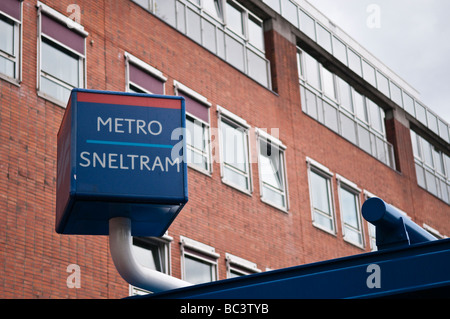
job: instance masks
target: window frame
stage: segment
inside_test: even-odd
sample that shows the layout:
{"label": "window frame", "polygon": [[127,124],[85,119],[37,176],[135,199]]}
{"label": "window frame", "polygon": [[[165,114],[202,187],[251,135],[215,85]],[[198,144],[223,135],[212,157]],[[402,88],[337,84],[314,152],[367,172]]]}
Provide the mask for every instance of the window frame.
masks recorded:
{"label": "window frame", "polygon": [[[342,229],[343,239],[347,242],[362,249],[366,248],[365,247],[365,237],[364,233],[363,220],[361,214],[361,201],[360,199],[361,189],[358,188],[357,185],[341,176],[337,174],[336,178],[338,185],[339,203],[341,222]],[[354,196],[355,202],[357,224],[358,228],[352,226],[347,224],[344,217],[345,213],[343,206],[342,191],[346,191]],[[351,240],[346,236],[346,232],[347,228],[351,228],[352,231],[358,234],[361,239],[359,243]]]}
{"label": "window frame", "polygon": [[[335,236],[337,235],[336,214],[336,210],[334,198],[333,181],[332,181],[334,174],[326,167],[312,159],[308,157],[306,158],[307,166],[308,180],[309,194],[312,223],[315,227],[330,234]],[[314,206],[314,202],[312,189],[312,181],[311,174],[313,173],[327,180],[328,198],[330,211],[330,217],[326,216],[331,222],[332,230],[324,227],[316,221],[315,214],[328,215],[321,211],[316,212],[316,208]]]}
{"label": "window frame", "polygon": [[[157,246],[159,256],[164,264],[164,269],[160,272],[171,276],[171,243],[174,239],[166,233],[161,237],[132,237],[132,245],[140,247],[144,249],[146,248],[142,246]],[[129,285],[129,295],[131,296],[147,294],[151,292],[141,288],[131,285]],[[135,241],[142,243],[142,245],[136,245]],[[151,249],[148,253],[152,254]]]}
{"label": "window frame", "polygon": [[15,76],[11,77],[4,73],[0,73],[0,78],[9,82],[15,85],[19,86],[22,81],[22,67],[23,45],[23,0],[18,0],[20,8],[20,20],[6,13],[7,12],[0,11],[0,15],[8,22],[12,22],[13,26],[13,42],[14,54],[12,55],[6,52],[0,51],[0,56],[14,63],[14,75]]}
{"label": "window frame", "polygon": [[219,279],[218,262],[220,254],[216,253],[214,248],[210,246],[192,239],[188,238],[184,236],[180,236],[180,246],[181,254],[180,258],[181,262],[181,279],[187,281],[185,261],[185,257],[198,260],[201,262],[209,264],[212,268],[211,269],[212,281],[216,281]]}
{"label": "window frame", "polygon": [[[220,157],[220,161],[221,179],[223,183],[236,189],[246,194],[251,195],[253,191],[252,171],[251,158],[250,135],[249,133],[250,127],[245,120],[218,105],[217,104],[218,122],[218,126]],[[225,156],[222,128],[223,122],[230,126],[232,126],[236,129],[242,129],[244,136],[244,156],[246,160],[246,166],[247,172],[246,174],[242,174],[235,168],[225,162],[226,154]],[[224,171],[226,168],[246,178],[248,182],[248,187],[246,188],[226,179]]]}
{"label": "window frame", "polygon": [[[38,1],[37,6],[38,16],[37,49],[37,94],[38,96],[64,108],[67,106],[67,101],[62,101],[57,98],[50,95],[42,90],[41,76],[42,77],[46,78],[61,86],[71,90],[72,89],[71,85],[56,77],[49,74],[42,70],[42,44],[44,40],[50,42],[49,45],[64,53],[63,51],[67,51],[78,57],[78,88],[83,88],[87,87],[87,82],[86,45],[86,37],[90,34],[85,31],[83,26],[72,20],[50,7]],[[79,34],[84,38],[84,55],[48,35],[42,32],[42,15],[45,14],[48,18],[65,25],[70,26],[70,30]]]}
{"label": "window frame", "polygon": [[[425,138],[422,135],[411,128],[410,131],[411,143],[413,152],[413,156],[416,172],[416,181],[417,185],[432,195],[438,198],[444,202],[450,205],[450,167],[447,167],[448,165],[446,158],[448,155]],[[431,188],[430,181],[426,178],[428,176],[434,179],[434,189]],[[428,162],[426,152],[430,158],[432,165]],[[441,165],[442,173],[437,165]],[[425,150],[424,142],[428,146]],[[421,174],[419,175],[419,169]]]}
{"label": "window frame", "polygon": [[[256,139],[257,150],[258,156],[258,171],[260,191],[260,195],[261,201],[278,209],[286,213],[289,211],[289,196],[285,152],[287,147],[280,140],[261,129],[255,127]],[[283,188],[284,189],[280,190],[273,186],[269,184],[264,182],[262,177],[261,160],[261,143],[269,143],[278,150],[280,157],[280,167],[282,171],[280,175],[282,179],[282,184]],[[263,190],[264,186],[276,192],[283,196],[285,205],[283,206],[278,205],[265,198]]]}
{"label": "window frame", "polygon": [[[190,145],[187,140],[186,145],[188,149],[194,152],[206,157],[207,161],[207,169],[205,169],[199,165],[192,163],[187,163],[188,167],[192,168],[196,170],[209,176],[211,176],[213,171],[212,158],[211,132],[211,128],[210,124],[191,113],[186,110],[186,121],[188,121],[188,117],[194,121],[202,125],[203,130],[207,130],[204,133],[208,140],[204,142],[207,150],[199,150]],[[208,109],[208,118],[210,122],[210,108],[212,104],[208,100],[208,99],[200,94],[179,82],[174,79],[174,89],[175,95],[179,95],[179,93],[183,93],[203,105]]]}
{"label": "window frame", "polygon": [[131,92],[130,87],[132,86],[145,93],[150,94],[155,94],[147,89],[132,81],[130,77],[130,64],[141,69],[149,75],[161,81],[163,86],[163,96],[166,92],[166,88],[165,86],[167,79],[162,72],[136,57],[129,53],[129,52],[124,51],[125,63],[125,92]]}
{"label": "window frame", "polygon": [[261,270],[257,268],[257,267],[256,263],[254,263],[240,257],[227,253],[225,254],[226,266],[226,278],[235,278],[231,276],[232,271],[233,272],[239,274],[239,277],[252,274],[261,272]]}

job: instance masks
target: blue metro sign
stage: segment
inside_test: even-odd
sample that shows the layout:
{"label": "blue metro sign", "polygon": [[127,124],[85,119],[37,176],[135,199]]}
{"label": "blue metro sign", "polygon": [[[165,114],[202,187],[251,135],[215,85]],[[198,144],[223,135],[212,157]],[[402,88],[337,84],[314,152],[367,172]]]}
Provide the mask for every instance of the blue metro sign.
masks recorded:
{"label": "blue metro sign", "polygon": [[183,97],[111,92],[73,89],[58,135],[56,223],[56,232],[66,234],[108,235],[108,220],[113,217],[130,217],[132,224],[132,236],[161,236],[167,229],[188,200],[187,187],[187,168],[183,153],[185,145],[182,132],[185,127],[185,106]]}

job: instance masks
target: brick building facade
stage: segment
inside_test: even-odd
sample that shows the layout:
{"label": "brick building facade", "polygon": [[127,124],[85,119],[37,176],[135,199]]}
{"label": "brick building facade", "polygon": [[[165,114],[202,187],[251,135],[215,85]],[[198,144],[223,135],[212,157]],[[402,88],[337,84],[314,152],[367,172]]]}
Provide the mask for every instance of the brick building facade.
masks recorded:
{"label": "brick building facade", "polygon": [[[0,9],[0,60],[0,288],[2,298],[120,298],[136,293],[118,274],[110,256],[107,236],[60,235],[55,232],[56,138],[71,87],[79,87],[98,90],[140,92],[185,96],[188,126],[194,137],[188,141],[189,172],[189,201],[162,239],[135,238],[135,249],[142,263],[187,281],[199,282],[276,269],[375,250],[373,230],[361,217],[360,208],[367,197],[377,196],[406,213],[409,218],[438,237],[450,234],[450,152],[449,125],[421,104],[412,88],[367,52],[356,51],[358,45],[306,2],[277,1],[137,0],[102,1],[2,0]],[[80,287],[72,287],[77,279]]]}

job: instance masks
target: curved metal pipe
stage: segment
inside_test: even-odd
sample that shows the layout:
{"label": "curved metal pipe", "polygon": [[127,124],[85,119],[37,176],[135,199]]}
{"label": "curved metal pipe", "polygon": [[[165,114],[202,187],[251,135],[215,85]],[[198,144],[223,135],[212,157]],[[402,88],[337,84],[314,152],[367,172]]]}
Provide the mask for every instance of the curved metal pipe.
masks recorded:
{"label": "curved metal pipe", "polygon": [[137,262],[133,254],[132,247],[131,224],[131,219],[124,217],[117,217],[109,219],[109,236],[110,250],[114,264],[119,273],[125,281],[134,286],[153,292],[159,292],[183,287],[191,285],[190,283],[151,269],[144,267]]}

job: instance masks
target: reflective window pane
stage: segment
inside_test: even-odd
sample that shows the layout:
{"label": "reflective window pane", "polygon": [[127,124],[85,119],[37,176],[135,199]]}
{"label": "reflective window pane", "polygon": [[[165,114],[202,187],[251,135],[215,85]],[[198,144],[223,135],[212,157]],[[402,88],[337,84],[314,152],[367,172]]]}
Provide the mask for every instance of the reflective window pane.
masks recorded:
{"label": "reflective window pane", "polygon": [[365,102],[365,98],[359,93],[354,90],[353,91],[353,104],[355,112],[355,114],[357,117],[365,122],[368,122],[367,112]]}
{"label": "reflective window pane", "polygon": [[41,67],[44,72],[74,87],[78,87],[79,83],[79,61],[77,57],[73,54],[55,45],[51,45],[45,41],[42,41],[41,59],[42,63]]}
{"label": "reflective window pane", "polygon": [[298,10],[296,5],[289,0],[281,0],[282,12],[282,16],[284,17],[295,26],[298,27]]}
{"label": "reflective window pane", "polygon": [[403,107],[402,97],[402,93],[401,89],[398,86],[391,82],[391,97],[394,102],[400,106]]}
{"label": "reflective window pane", "polygon": [[312,39],[314,40],[316,39],[315,30],[315,23],[314,19],[301,10],[300,11],[300,29],[308,36]]}
{"label": "reflective window pane", "polygon": [[409,114],[414,115],[415,115],[414,105],[414,101],[413,98],[405,93],[403,95],[403,100],[404,108]]}
{"label": "reflective window pane", "polygon": [[229,35],[225,35],[226,58],[226,60],[231,64],[237,68],[242,71],[244,71],[244,46]]}
{"label": "reflective window pane", "polygon": [[155,9],[154,10],[155,14],[163,20],[170,24],[170,25],[174,26],[176,25],[175,14],[175,0],[153,0]]}
{"label": "reflective window pane", "polygon": [[369,131],[365,128],[359,125],[358,126],[358,137],[359,147],[368,153],[371,154],[371,146],[370,135]]}
{"label": "reflective window pane", "polygon": [[314,224],[325,230],[330,231],[334,231],[334,227],[333,216],[331,205],[331,200],[330,183],[329,179],[322,176],[310,170],[310,189],[311,198],[313,209],[313,218]]}
{"label": "reflective window pane", "polygon": [[69,98],[71,90],[53,81],[48,78],[41,76],[40,86],[40,90],[44,93],[60,101],[67,102]]}
{"label": "reflective window pane", "polygon": [[365,61],[363,60],[362,64],[363,70],[363,76],[365,80],[375,87],[376,87],[376,82],[375,69]]}
{"label": "reflective window pane", "polygon": [[337,109],[330,104],[324,101],[323,104],[324,118],[324,122],[326,126],[336,132],[338,132],[338,113]]}
{"label": "reflective window pane", "polygon": [[424,170],[420,165],[416,164],[415,167],[416,167],[416,171],[417,181],[418,185],[425,189],[426,186],[425,181]]}
{"label": "reflective window pane", "polygon": [[347,65],[347,54],[346,49],[347,51],[345,44],[341,42],[341,41],[334,37],[333,38],[333,53],[335,57],[339,60],[345,65]]}
{"label": "reflective window pane", "polygon": [[331,212],[329,186],[328,187],[329,182],[328,179],[314,172],[311,172],[311,193],[312,197],[313,207],[330,216],[331,216]]}
{"label": "reflective window pane", "polygon": [[324,49],[331,53],[332,51],[331,39],[331,35],[330,32],[329,32],[319,24],[317,26],[317,40],[318,44],[322,46]]}
{"label": "reflective window pane", "polygon": [[382,117],[383,110],[376,104],[370,100],[366,98],[368,109],[370,114],[370,118],[371,126],[378,131],[382,133],[384,130],[384,125]]}
{"label": "reflective window pane", "polygon": [[245,173],[247,171],[246,148],[246,135],[243,129],[234,127],[225,122],[222,122],[222,135],[224,158],[224,162],[241,171]]}
{"label": "reflective window pane", "polygon": [[378,89],[384,94],[388,97],[390,97],[389,86],[389,82],[387,78],[383,75],[377,71],[376,73]]}
{"label": "reflective window pane", "polygon": [[341,132],[342,136],[354,144],[356,144],[357,140],[356,139],[355,124],[354,120],[346,116],[342,113],[340,114],[341,124]]}
{"label": "reflective window pane", "polygon": [[413,152],[414,156],[420,159],[422,158],[421,147],[420,149],[419,141],[417,135],[414,131],[411,130],[410,132],[412,145],[413,149]]}
{"label": "reflective window pane", "polygon": [[190,9],[187,9],[187,35],[191,38],[198,43],[201,43],[201,19],[199,14]]}
{"label": "reflective window pane", "polygon": [[353,112],[353,108],[351,94],[351,89],[349,84],[340,78],[338,78],[339,91],[339,95],[340,101],[341,106],[348,110],[348,111]]}
{"label": "reflective window pane", "polygon": [[202,0],[203,6],[204,9],[215,18],[221,20],[222,20],[223,16],[222,14],[221,1],[217,0]]}
{"label": "reflective window pane", "polygon": [[361,58],[356,53],[349,49],[348,52],[348,60],[350,69],[351,69],[356,73],[361,76],[362,75],[361,62]]}
{"label": "reflective window pane", "polygon": [[426,125],[427,125],[427,120],[426,111],[425,107],[418,103],[416,103],[416,118],[421,122]]}
{"label": "reflective window pane", "polygon": [[282,164],[279,151],[278,149],[269,146],[264,142],[260,142],[260,166],[261,178],[263,182],[277,189],[282,191],[284,190],[283,181],[283,177]]}
{"label": "reflective window pane", "polygon": [[14,55],[14,23],[0,18],[0,50],[1,50],[11,55]]}
{"label": "reflective window pane", "polygon": [[322,67],[322,74],[323,82],[322,80],[323,86],[323,92],[330,97],[334,99],[335,97],[335,91],[334,78],[332,73],[326,69],[327,68]]}
{"label": "reflective window pane", "polygon": [[133,245],[132,247],[133,251],[133,255],[135,256],[138,263],[147,268],[159,271],[164,272],[163,266],[163,262],[161,259],[161,255],[159,251],[159,246],[148,242],[138,240],[135,238],[133,238]]}
{"label": "reflective window pane", "polygon": [[303,52],[304,56],[305,65],[307,82],[314,87],[318,89],[321,89],[320,80],[319,69],[319,65],[317,61],[311,56],[305,52]]}
{"label": "reflective window pane", "polygon": [[227,26],[234,31],[240,35],[244,35],[243,14],[243,12],[238,8],[234,5],[228,2],[227,3]]}
{"label": "reflective window pane", "polygon": [[0,73],[4,74],[10,77],[15,77],[15,63],[10,60],[0,56]]}
{"label": "reflective window pane", "polygon": [[193,284],[198,284],[208,282],[215,280],[213,270],[214,272],[214,268],[212,264],[202,260],[186,255],[184,258],[185,276],[185,280]]}
{"label": "reflective window pane", "polygon": [[249,15],[248,24],[248,34],[249,42],[258,49],[262,51],[264,51],[264,39],[262,22],[258,21],[257,19],[250,16]]}

